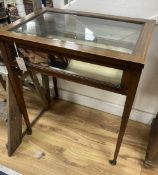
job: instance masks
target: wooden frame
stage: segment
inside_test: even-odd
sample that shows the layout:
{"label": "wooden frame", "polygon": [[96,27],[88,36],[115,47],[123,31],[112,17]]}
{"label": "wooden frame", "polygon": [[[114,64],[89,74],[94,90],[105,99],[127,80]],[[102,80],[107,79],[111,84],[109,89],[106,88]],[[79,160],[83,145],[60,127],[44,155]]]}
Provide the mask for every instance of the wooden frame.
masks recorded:
{"label": "wooden frame", "polygon": [[[54,77],[56,96],[58,96],[57,89],[57,83],[56,78],[60,77],[61,78],[83,84],[110,91],[121,94],[126,95],[126,100],[119,133],[116,147],[114,157],[112,161],[110,161],[112,165],[115,165],[126,128],[129,117],[132,107],[137,88],[139,81],[141,73],[145,63],[145,59],[147,51],[150,41],[153,29],[155,25],[155,21],[129,18],[112,16],[110,15],[103,15],[91,13],[86,13],[73,11],[54,9],[44,9],[39,12],[33,13],[27,16],[4,28],[3,29],[0,34],[0,48],[2,48],[2,51],[5,58],[5,62],[8,69],[9,75],[14,92],[16,98],[27,125],[28,133],[31,133],[31,129],[29,121],[27,112],[25,107],[25,103],[21,92],[17,93],[19,88],[19,84],[15,70],[15,66],[17,69],[17,64],[13,60],[13,54],[10,46],[13,46],[13,43],[16,42],[17,47],[25,48],[49,53],[54,54],[66,56],[72,59],[78,60],[91,63],[118,69],[123,70],[123,75],[120,87],[109,83],[91,79],[82,76],[69,74],[69,73],[54,69],[50,69],[49,67],[44,67],[27,62],[26,63],[28,69],[40,72]],[[84,46],[77,44],[65,45],[64,42],[56,41],[35,36],[26,35],[13,32],[9,31],[16,27],[38,16],[47,11],[52,11],[58,13],[64,13],[85,16],[95,18],[108,19],[118,21],[145,25],[134,50],[133,54],[129,54],[123,53],[117,51],[107,50],[99,48],[95,48],[90,46]]]}

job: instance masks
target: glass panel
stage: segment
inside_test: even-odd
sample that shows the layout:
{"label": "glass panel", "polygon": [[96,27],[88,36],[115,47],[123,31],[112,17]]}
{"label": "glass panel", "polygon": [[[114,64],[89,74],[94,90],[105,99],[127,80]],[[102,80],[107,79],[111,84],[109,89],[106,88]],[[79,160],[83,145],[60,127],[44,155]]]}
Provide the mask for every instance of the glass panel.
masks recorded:
{"label": "glass panel", "polygon": [[26,60],[32,63],[47,67],[49,66],[50,70],[52,68],[60,71],[61,72],[66,72],[70,74],[73,74],[89,78],[96,80],[102,81],[113,84],[116,86],[120,86],[123,73],[123,71],[121,70],[116,69],[98,65],[80,61],[74,60],[61,55],[49,55],[45,53],[36,51],[37,50],[31,51],[33,50],[28,50],[20,48],[18,48],[19,55],[25,59]]}
{"label": "glass panel", "polygon": [[102,66],[93,64],[80,61],[72,60],[71,59],[67,67],[64,71],[74,74],[89,78],[106,82],[114,84],[115,86],[119,86],[121,83],[122,76],[124,71],[116,69]]}
{"label": "glass panel", "polygon": [[29,35],[33,35],[51,39],[52,40],[64,41],[70,43],[75,43],[88,46],[96,47],[100,48],[113,50],[126,53],[132,54],[135,48],[138,39],[143,27],[143,24],[138,24],[116,21],[108,20],[97,18],[87,17],[76,15],[63,14],[59,13],[49,12],[45,12],[47,13],[42,14],[36,18],[29,21],[13,30],[14,32],[21,33]]}

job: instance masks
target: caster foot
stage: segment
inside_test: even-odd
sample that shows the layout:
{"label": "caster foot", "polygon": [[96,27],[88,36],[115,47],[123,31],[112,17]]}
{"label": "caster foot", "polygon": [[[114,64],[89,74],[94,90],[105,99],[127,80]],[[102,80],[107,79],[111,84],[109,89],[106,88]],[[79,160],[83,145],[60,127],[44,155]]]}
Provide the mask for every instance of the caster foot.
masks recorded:
{"label": "caster foot", "polygon": [[28,135],[32,135],[32,129],[27,129],[27,131],[26,131]]}
{"label": "caster foot", "polygon": [[117,161],[115,160],[109,160],[109,163],[113,166],[115,166],[117,163]]}

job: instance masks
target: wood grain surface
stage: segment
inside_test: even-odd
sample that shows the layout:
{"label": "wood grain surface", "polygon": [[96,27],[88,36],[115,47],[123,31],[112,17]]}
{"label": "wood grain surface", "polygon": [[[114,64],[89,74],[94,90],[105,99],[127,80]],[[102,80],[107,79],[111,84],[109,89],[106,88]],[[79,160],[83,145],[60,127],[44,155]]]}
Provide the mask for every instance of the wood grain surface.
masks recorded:
{"label": "wood grain surface", "polygon": [[[5,123],[1,121],[0,124],[0,164],[9,167],[24,175],[41,175],[45,174],[50,175],[154,175],[158,174],[155,170],[147,169],[143,167],[149,131],[149,127],[143,124],[138,123],[130,120],[120,154],[118,164],[114,167],[109,164],[108,160],[112,158],[120,123],[120,118],[103,112],[57,99],[52,105],[51,109],[44,114],[33,128],[33,135],[24,137],[23,142],[11,158],[7,156],[6,144],[7,136]],[[27,102],[28,113],[32,120],[40,110],[42,106],[37,96],[29,91],[25,92],[25,98]],[[39,152],[44,152],[45,156],[40,159],[35,158],[35,155]],[[0,93],[3,96],[2,90]]]}

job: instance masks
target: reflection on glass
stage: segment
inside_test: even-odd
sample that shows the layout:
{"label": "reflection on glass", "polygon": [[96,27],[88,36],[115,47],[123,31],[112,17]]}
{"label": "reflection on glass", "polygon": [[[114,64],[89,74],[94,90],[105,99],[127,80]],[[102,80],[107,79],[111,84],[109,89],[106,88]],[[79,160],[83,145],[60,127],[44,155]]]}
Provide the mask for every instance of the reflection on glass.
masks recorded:
{"label": "reflection on glass", "polygon": [[21,57],[22,57],[26,60],[34,64],[38,64],[39,65],[44,66],[58,70],[61,72],[64,72],[62,71],[75,75],[77,75],[95,80],[99,80],[100,81],[114,84],[116,86],[120,86],[123,72],[124,71],[120,70],[99,65],[89,63],[81,61],[71,59],[67,57],[61,55],[53,54],[49,55],[46,53],[40,52],[35,50],[31,50],[20,48],[18,48],[19,53]]}
{"label": "reflection on glass", "polygon": [[[115,85],[118,86],[121,84],[122,74],[123,76],[123,71],[121,70],[116,69],[102,66],[93,64],[80,61],[72,60],[71,59],[67,67],[63,70],[60,69],[60,71],[65,71],[69,73],[75,74],[81,76],[89,78],[96,80],[107,82]],[[57,67],[56,69],[58,69]]]}
{"label": "reflection on glass", "polygon": [[95,37],[93,32],[91,30],[87,28],[85,28],[85,40],[90,41],[94,41]]}
{"label": "reflection on glass", "polygon": [[65,5],[71,2],[72,1],[74,0],[64,0],[64,3]]}
{"label": "reflection on glass", "polygon": [[143,27],[143,24],[137,24],[117,21],[97,18],[87,17],[76,15],[65,14],[59,13],[50,12],[46,12],[18,27],[13,30],[15,32],[39,36],[46,38],[60,41],[64,41],[89,46],[113,50],[126,53],[132,54],[135,48],[138,39]]}

